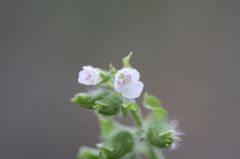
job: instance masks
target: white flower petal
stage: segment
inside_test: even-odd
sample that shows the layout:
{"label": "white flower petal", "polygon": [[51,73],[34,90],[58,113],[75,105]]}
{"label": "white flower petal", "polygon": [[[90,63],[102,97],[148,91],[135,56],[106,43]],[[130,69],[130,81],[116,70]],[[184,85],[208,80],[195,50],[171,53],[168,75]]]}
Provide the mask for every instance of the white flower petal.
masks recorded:
{"label": "white flower petal", "polygon": [[93,83],[91,81],[86,79],[86,77],[88,73],[86,70],[81,70],[79,73],[79,75],[78,82],[85,85],[90,85]]}
{"label": "white flower petal", "polygon": [[96,85],[102,81],[102,79],[100,75],[100,72],[96,69],[93,71],[95,72],[94,75],[94,80],[93,85]]}
{"label": "white flower petal", "polygon": [[118,93],[122,93],[123,96],[131,99],[136,98],[140,96],[143,89],[143,83],[139,81],[140,77],[140,74],[136,69],[132,68],[124,68],[120,70],[116,73],[116,75],[114,81],[114,88]]}
{"label": "white flower petal", "polygon": [[142,82],[140,81],[136,81],[136,82],[129,84],[123,89],[122,90],[122,95],[127,98],[131,99],[138,98],[140,96],[144,86]]}
{"label": "white flower petal", "polygon": [[140,78],[140,74],[136,69],[132,68],[131,68],[127,70],[126,73],[131,76],[133,82],[134,81],[138,81]]}
{"label": "white flower petal", "polygon": [[115,78],[114,83],[114,89],[117,90],[115,91],[119,93],[122,92],[123,89],[122,88],[118,82],[118,80],[119,79]]}
{"label": "white flower petal", "polygon": [[82,68],[84,69],[79,72],[78,82],[85,85],[95,85],[99,83],[100,81],[101,83],[101,79],[99,70],[96,70],[98,69],[91,67],[93,66],[85,66]]}
{"label": "white flower petal", "polygon": [[89,65],[88,66],[84,66],[82,67],[84,71],[85,70],[91,72],[95,70],[95,68]]}
{"label": "white flower petal", "polygon": [[130,80],[133,81],[138,81],[140,78],[140,74],[136,69],[132,68],[124,68],[120,70],[119,70],[116,75],[116,76],[118,79],[121,74],[122,74],[126,76],[126,77],[130,77]]}

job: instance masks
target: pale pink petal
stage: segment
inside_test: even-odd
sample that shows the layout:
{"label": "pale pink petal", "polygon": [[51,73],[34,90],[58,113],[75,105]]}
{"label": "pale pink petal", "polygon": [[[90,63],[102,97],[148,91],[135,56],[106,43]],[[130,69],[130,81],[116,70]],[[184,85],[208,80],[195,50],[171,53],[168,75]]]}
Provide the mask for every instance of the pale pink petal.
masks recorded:
{"label": "pale pink petal", "polygon": [[129,84],[123,89],[122,90],[122,95],[127,98],[131,99],[138,98],[140,96],[144,86],[142,82],[140,81],[136,81],[136,82]]}

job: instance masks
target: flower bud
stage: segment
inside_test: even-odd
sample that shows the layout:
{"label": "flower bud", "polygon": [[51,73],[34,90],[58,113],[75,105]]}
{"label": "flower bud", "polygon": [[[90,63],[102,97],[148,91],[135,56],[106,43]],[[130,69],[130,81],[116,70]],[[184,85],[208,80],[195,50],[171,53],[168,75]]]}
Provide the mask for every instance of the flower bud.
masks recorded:
{"label": "flower bud", "polygon": [[97,104],[93,107],[97,110],[98,113],[105,115],[114,115],[118,113],[121,108],[121,106],[123,102],[121,97],[117,94],[113,92],[101,99],[96,101],[95,104]]}
{"label": "flower bud", "polygon": [[100,155],[107,159],[116,159],[120,158],[133,150],[134,146],[134,142],[133,137],[130,132],[125,131],[121,131],[117,133],[108,141],[109,142],[103,144],[99,146],[100,148]]}
{"label": "flower bud", "polygon": [[148,140],[151,144],[161,148],[170,148],[179,138],[175,130],[170,128],[167,124],[162,122],[158,120],[151,122],[147,133],[147,138]]}
{"label": "flower bud", "polygon": [[83,66],[83,71],[82,69],[79,73],[78,82],[85,85],[96,85],[101,82],[102,79],[100,75],[100,71],[96,68],[94,68],[91,66]]}
{"label": "flower bud", "polygon": [[83,108],[89,109],[93,109],[93,106],[97,105],[95,103],[96,101],[101,99],[109,94],[109,92],[108,91],[103,89],[98,89],[100,90],[96,90],[85,93],[79,93],[74,96],[74,97],[70,100],[74,103],[82,107]]}

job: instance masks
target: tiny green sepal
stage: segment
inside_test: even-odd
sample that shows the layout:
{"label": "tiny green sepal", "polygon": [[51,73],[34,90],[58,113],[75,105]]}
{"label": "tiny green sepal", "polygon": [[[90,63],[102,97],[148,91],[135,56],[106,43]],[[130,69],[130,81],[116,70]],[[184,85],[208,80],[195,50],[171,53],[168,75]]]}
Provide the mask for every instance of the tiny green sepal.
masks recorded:
{"label": "tiny green sepal", "polygon": [[110,71],[111,75],[115,75],[117,71],[117,70],[113,65],[111,62],[109,65],[109,73]]}
{"label": "tiny green sepal", "polygon": [[124,68],[131,67],[130,62],[131,57],[133,53],[132,50],[127,56],[122,59],[123,66]]}

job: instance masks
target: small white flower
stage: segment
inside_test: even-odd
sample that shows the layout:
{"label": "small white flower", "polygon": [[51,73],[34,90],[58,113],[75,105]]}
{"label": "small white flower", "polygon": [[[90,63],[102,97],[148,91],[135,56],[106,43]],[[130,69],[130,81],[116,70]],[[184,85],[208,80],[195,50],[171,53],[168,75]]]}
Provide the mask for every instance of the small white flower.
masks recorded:
{"label": "small white flower", "polygon": [[83,71],[82,69],[79,73],[78,82],[85,85],[95,85],[101,82],[102,79],[101,78],[99,70],[96,68],[91,67],[93,66],[83,66]]}
{"label": "small white flower", "polygon": [[132,99],[136,98],[140,96],[144,86],[142,82],[140,80],[139,82],[140,76],[139,72],[135,69],[131,68],[124,68],[120,70],[116,73],[116,75],[114,81],[114,86],[115,90],[119,93],[122,93],[123,96],[127,98]]}

